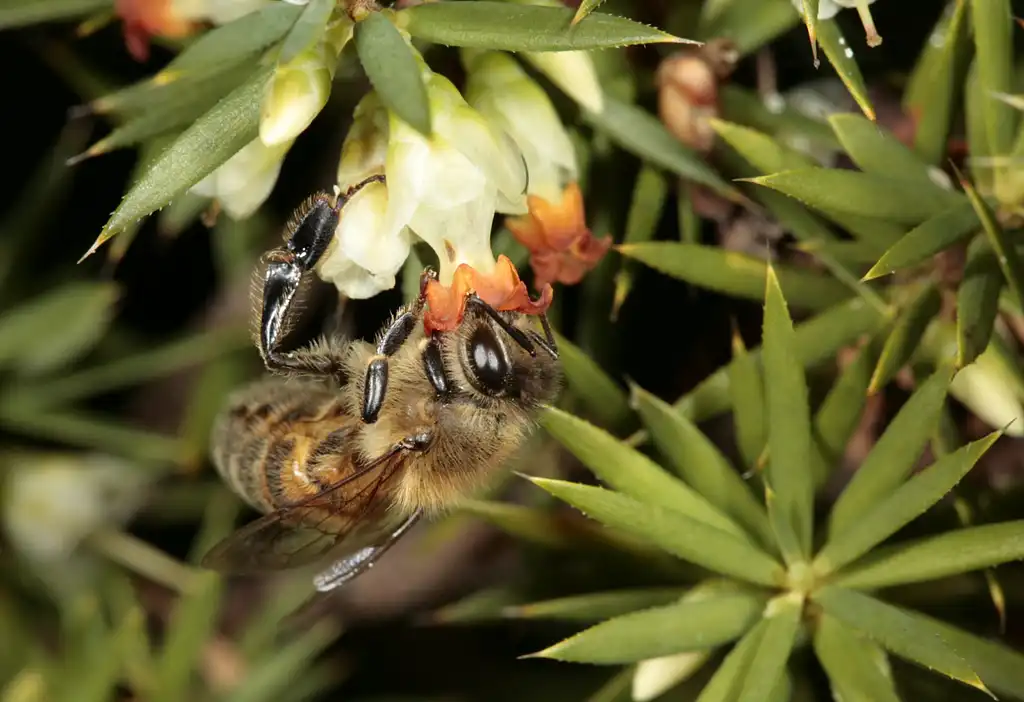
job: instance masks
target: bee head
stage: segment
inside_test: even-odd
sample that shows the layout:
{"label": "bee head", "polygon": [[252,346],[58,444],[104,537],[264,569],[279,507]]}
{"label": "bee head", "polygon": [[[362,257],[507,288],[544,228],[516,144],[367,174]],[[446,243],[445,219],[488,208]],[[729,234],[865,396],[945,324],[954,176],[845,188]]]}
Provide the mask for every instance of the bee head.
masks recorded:
{"label": "bee head", "polygon": [[458,377],[459,385],[483,403],[510,401],[531,409],[554,400],[560,390],[561,373],[557,355],[544,341],[533,324],[535,318],[518,312],[499,313],[501,322],[483,313],[475,311],[466,315],[460,327],[448,335],[446,354],[450,360],[447,365]]}

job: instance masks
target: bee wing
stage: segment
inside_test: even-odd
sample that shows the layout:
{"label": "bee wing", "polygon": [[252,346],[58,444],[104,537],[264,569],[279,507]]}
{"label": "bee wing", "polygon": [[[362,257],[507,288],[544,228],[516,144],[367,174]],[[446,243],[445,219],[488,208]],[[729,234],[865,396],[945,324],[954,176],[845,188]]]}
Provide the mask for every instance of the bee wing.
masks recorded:
{"label": "bee wing", "polygon": [[[374,498],[381,487],[403,468],[405,461],[404,450],[396,448],[344,480],[310,498],[263,516],[248,524],[218,544],[203,557],[202,566],[209,569],[238,574],[248,574],[302,567],[324,560],[328,555],[338,558],[357,553],[369,546],[386,540],[404,520],[403,516],[389,512],[383,502]],[[363,486],[343,500],[338,493],[339,488],[358,479],[367,480]]]}

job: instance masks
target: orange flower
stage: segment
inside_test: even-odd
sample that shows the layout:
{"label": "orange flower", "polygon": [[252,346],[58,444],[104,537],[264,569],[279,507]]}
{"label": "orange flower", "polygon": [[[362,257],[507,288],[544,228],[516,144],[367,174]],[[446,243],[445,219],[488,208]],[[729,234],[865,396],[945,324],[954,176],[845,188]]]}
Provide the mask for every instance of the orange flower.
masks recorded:
{"label": "orange flower", "polygon": [[612,245],[611,236],[596,239],[585,224],[582,194],[576,182],[572,182],[564,189],[561,203],[552,203],[536,195],[530,195],[527,199],[529,214],[525,216],[506,218],[506,224],[517,240],[531,252],[530,263],[535,275],[535,285],[542,288],[555,282],[571,285],[578,283],[586,272],[594,268]]}
{"label": "orange flower", "polygon": [[474,293],[498,311],[517,311],[527,314],[542,314],[550,305],[553,293],[550,285],[544,285],[537,300],[531,299],[525,284],[521,280],[513,263],[502,254],[498,259],[493,272],[485,275],[465,263],[459,265],[455,272],[450,286],[446,286],[436,280],[429,280],[425,291],[427,310],[424,316],[426,332],[441,331],[450,331],[458,327],[464,317],[467,295]]}
{"label": "orange flower", "polygon": [[125,42],[129,53],[138,61],[148,60],[150,37],[155,36],[170,38],[180,38],[189,35],[196,25],[178,16],[172,6],[173,0],[115,0],[115,12],[122,19]]}

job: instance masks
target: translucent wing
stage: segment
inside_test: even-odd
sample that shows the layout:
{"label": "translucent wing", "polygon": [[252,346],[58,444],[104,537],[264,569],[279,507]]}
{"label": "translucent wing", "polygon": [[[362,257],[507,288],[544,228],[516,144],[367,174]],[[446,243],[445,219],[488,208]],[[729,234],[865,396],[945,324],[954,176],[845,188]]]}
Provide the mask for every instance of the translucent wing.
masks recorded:
{"label": "translucent wing", "polygon": [[263,516],[248,524],[221,542],[205,555],[202,562],[203,567],[236,574],[251,574],[307,566],[332,558],[338,559],[386,541],[405,520],[403,516],[389,511],[387,501],[380,498],[380,490],[404,467],[405,459],[404,450],[396,448],[373,463],[315,496]]}

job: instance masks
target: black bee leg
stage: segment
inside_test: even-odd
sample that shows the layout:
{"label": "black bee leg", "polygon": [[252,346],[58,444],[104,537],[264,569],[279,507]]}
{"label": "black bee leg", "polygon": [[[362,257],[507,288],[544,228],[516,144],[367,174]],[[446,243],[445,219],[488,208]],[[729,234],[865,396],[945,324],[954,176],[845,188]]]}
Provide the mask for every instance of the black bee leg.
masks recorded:
{"label": "black bee leg", "polygon": [[377,354],[369,361],[365,377],[362,410],[362,421],[369,424],[376,422],[386,394],[388,381],[388,358],[397,352],[413,332],[420,318],[426,302],[425,294],[427,282],[436,278],[436,273],[428,267],[421,276],[419,295],[405,311],[397,315],[378,341]]}
{"label": "black bee leg", "polygon": [[545,338],[541,339],[538,334],[537,341],[553,358],[558,358],[558,352],[557,343],[554,336],[552,328],[546,314],[539,314]]}
{"label": "black bee leg", "polygon": [[536,355],[536,351],[533,341],[521,330],[511,325],[489,304],[484,301],[475,294],[470,294],[467,298],[467,305],[475,308],[483,312],[488,316],[506,333],[520,346],[534,358]]}
{"label": "black bee leg", "polygon": [[424,348],[422,354],[425,372],[438,397],[447,398],[450,392],[450,385],[444,365],[439,339],[438,332],[434,332]]}
{"label": "black bee leg", "polygon": [[315,355],[280,352],[279,346],[289,327],[293,304],[306,275],[313,269],[327,250],[338,224],[342,207],[357,192],[370,183],[384,181],[384,176],[372,176],[334,198],[326,193],[319,193],[312,198],[306,210],[293,225],[293,229],[284,247],[269,252],[265,259],[268,265],[264,276],[259,341],[259,350],[268,369],[277,372],[294,372],[318,374],[324,372],[323,363],[312,363]]}

